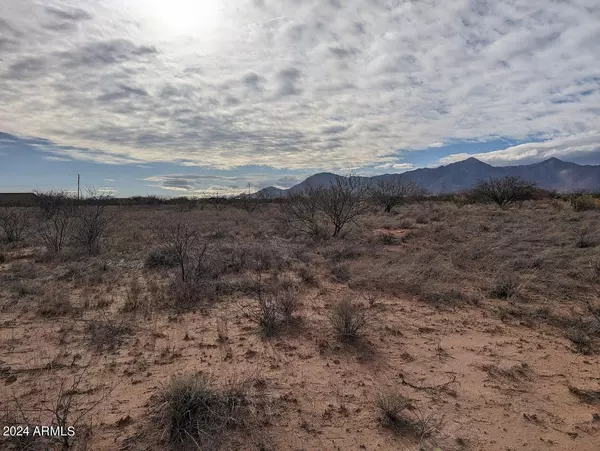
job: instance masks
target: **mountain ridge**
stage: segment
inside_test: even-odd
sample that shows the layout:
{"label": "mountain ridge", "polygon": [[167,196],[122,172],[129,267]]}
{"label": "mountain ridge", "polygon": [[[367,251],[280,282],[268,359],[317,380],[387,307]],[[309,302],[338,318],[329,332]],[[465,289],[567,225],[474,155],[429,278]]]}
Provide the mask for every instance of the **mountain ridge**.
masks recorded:
{"label": "mountain ridge", "polygon": [[[441,194],[450,193],[472,188],[477,181],[493,177],[516,176],[537,183],[540,188],[562,192],[586,191],[591,192],[600,190],[600,165],[582,165],[561,160],[555,157],[539,162],[527,165],[509,166],[492,166],[473,157],[434,168],[421,168],[397,174],[382,174],[369,177],[361,176],[355,176],[364,183],[374,183],[380,181],[390,181],[395,180],[407,182],[413,182],[424,188],[433,194]],[[319,186],[326,186],[334,182],[337,177],[345,177],[329,172],[322,172],[310,176],[300,183],[287,189],[282,189],[270,186],[259,191],[255,195],[263,197],[282,197],[289,193],[296,193],[310,187]]]}

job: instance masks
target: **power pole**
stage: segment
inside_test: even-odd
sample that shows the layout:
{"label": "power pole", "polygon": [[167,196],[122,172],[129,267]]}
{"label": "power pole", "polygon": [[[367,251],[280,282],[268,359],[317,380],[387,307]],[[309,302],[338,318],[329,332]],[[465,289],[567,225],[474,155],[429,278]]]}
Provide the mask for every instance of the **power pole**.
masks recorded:
{"label": "power pole", "polygon": [[80,174],[78,174],[77,179],[77,198],[79,201],[80,197]]}

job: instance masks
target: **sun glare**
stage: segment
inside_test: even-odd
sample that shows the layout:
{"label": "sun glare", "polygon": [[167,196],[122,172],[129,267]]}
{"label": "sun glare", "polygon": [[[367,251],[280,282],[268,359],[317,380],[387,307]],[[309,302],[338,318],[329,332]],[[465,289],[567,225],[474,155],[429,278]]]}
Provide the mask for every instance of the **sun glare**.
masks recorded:
{"label": "sun glare", "polygon": [[161,31],[167,34],[175,36],[181,36],[185,35],[194,36],[205,36],[209,34],[217,28],[221,19],[222,7],[223,7],[222,0],[152,0],[148,2],[147,11]]}

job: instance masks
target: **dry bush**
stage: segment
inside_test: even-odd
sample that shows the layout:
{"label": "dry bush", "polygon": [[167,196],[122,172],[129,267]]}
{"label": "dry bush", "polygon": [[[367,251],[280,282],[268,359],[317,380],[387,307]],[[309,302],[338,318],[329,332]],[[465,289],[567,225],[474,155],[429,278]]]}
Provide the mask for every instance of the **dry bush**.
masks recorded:
{"label": "dry bush", "polygon": [[216,388],[206,376],[197,373],[173,378],[169,384],[160,395],[156,418],[157,423],[164,428],[164,435],[173,449],[218,449],[227,434],[228,430],[244,427],[244,419],[248,414],[248,402],[244,387],[236,387],[225,389]]}
{"label": "dry bush", "polygon": [[37,313],[41,316],[50,318],[68,315],[74,311],[74,309],[70,299],[69,294],[61,290],[47,287],[40,299],[38,300]]}
{"label": "dry bush", "polygon": [[423,196],[424,190],[415,183],[410,181],[395,180],[382,180],[372,185],[369,189],[370,195],[375,203],[382,207],[384,212],[389,213],[394,207]]}
{"label": "dry bush", "polygon": [[172,248],[163,246],[151,250],[148,254],[145,261],[145,266],[149,268],[175,268],[178,264],[177,258]]}
{"label": "dry bush", "polygon": [[296,286],[285,280],[279,280],[267,287],[263,286],[262,277],[259,273],[259,275],[256,292],[257,305],[251,310],[251,315],[258,324],[262,334],[267,337],[273,336],[280,330],[281,326],[292,322],[294,313],[299,309],[299,304]]}
{"label": "dry bush", "polygon": [[577,195],[574,195],[569,198],[569,202],[573,210],[577,212],[588,211],[594,210],[597,208],[596,199],[592,196],[588,194],[581,194]]}
{"label": "dry bush", "polygon": [[579,398],[584,403],[592,405],[596,405],[600,404],[600,390],[581,389],[569,384],[569,391]]}
{"label": "dry bush", "polygon": [[128,312],[133,312],[138,310],[142,304],[143,300],[142,296],[143,292],[143,288],[138,279],[133,277],[127,289],[123,306],[121,311]]}
{"label": "dry bush", "polygon": [[60,255],[71,233],[76,211],[76,206],[75,199],[66,192],[62,191],[51,191],[44,193],[36,193],[38,205],[41,216],[37,224],[35,231],[36,235],[44,244],[47,250],[51,255],[56,256]]}
{"label": "dry bush", "polygon": [[382,391],[377,394],[376,400],[376,404],[381,416],[381,420],[385,425],[395,427],[401,426],[406,424],[406,421],[403,417],[404,412],[410,405],[410,399],[394,391]]}
{"label": "dry bush", "polygon": [[103,318],[91,320],[86,327],[87,339],[91,346],[98,352],[113,351],[119,348],[134,331],[133,327],[125,320],[115,321],[104,316]]}
{"label": "dry bush", "polygon": [[284,226],[288,227],[297,232],[309,235],[315,238],[323,238],[327,236],[327,232],[325,226],[320,210],[319,198],[320,189],[316,188],[309,188],[298,193],[290,193],[287,197],[278,203],[278,219]]}
{"label": "dry bush", "polygon": [[8,243],[12,243],[21,241],[24,235],[31,225],[31,210],[24,207],[0,207],[0,230],[3,234],[3,240]]}
{"label": "dry bush", "polygon": [[495,279],[492,285],[489,290],[489,295],[495,298],[511,300],[515,298],[518,294],[520,290],[521,285],[519,279],[516,275],[512,274],[502,274]]}
{"label": "dry bush", "polygon": [[329,320],[336,334],[341,341],[348,342],[356,341],[361,336],[363,329],[368,325],[368,317],[362,306],[345,299],[333,305],[329,314]]}
{"label": "dry bush", "polygon": [[473,189],[475,195],[485,198],[495,203],[504,209],[511,203],[528,199],[532,197],[536,187],[535,183],[522,180],[520,177],[509,176],[502,178],[490,178],[486,180],[479,181]]}
{"label": "dry bush", "polygon": [[331,275],[335,281],[343,283],[348,282],[352,278],[352,274],[350,268],[348,264],[344,262],[334,264],[331,268]]}
{"label": "dry bush", "polygon": [[377,394],[376,402],[376,406],[380,414],[380,420],[384,426],[391,428],[397,432],[404,433],[415,434],[418,438],[421,441],[432,436],[440,431],[443,425],[443,419],[434,413],[423,412],[418,406],[413,404],[411,400],[401,395],[394,391],[383,391]]}
{"label": "dry bush", "polygon": [[89,188],[86,199],[82,203],[78,203],[75,213],[75,218],[73,224],[73,239],[75,243],[85,249],[90,256],[100,252],[101,241],[105,234],[108,227],[114,219],[115,215],[114,213],[110,215],[106,212],[106,202],[110,196],[109,194],[101,194]]}

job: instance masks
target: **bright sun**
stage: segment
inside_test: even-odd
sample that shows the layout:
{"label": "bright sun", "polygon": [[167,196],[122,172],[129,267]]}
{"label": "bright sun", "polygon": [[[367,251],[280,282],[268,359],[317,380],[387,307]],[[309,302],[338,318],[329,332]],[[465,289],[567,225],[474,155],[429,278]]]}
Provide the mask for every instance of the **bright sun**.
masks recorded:
{"label": "bright sun", "polygon": [[163,33],[178,36],[205,36],[215,30],[219,25],[222,15],[222,0],[149,0],[146,4],[146,12],[150,14],[153,20]]}

